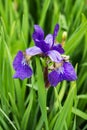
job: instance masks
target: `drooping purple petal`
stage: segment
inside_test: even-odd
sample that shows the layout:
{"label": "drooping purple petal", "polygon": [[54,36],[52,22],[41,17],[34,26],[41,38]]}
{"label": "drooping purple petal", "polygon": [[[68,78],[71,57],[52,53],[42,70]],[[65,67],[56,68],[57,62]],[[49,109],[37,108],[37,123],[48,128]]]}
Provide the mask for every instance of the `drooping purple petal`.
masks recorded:
{"label": "drooping purple petal", "polygon": [[43,53],[42,52],[42,51],[39,47],[35,46],[27,49],[26,50],[26,54],[32,56],[39,54]]}
{"label": "drooping purple petal", "polygon": [[21,65],[20,67],[16,72],[13,77],[16,78],[20,78],[18,79],[24,80],[26,78],[30,78],[32,74],[32,69],[27,65]]}
{"label": "drooping purple petal", "polygon": [[50,58],[52,61],[56,62],[60,62],[62,59],[61,55],[60,54],[60,53],[55,50],[50,50],[52,51],[48,51],[47,54]]}
{"label": "drooping purple petal", "polygon": [[63,76],[64,74],[64,80],[71,81],[78,79],[77,78],[77,76],[73,67],[71,63],[69,62],[64,62],[63,67],[64,67],[64,71]]}
{"label": "drooping purple petal", "polygon": [[48,44],[43,40],[39,41],[37,41],[36,44],[36,46],[40,48],[43,52],[44,53],[50,50],[50,48],[49,44]]}
{"label": "drooping purple petal", "polygon": [[17,69],[21,64],[22,58],[23,60],[23,55],[22,51],[19,51],[14,59],[13,64],[14,69],[17,70]]}
{"label": "drooping purple petal", "polygon": [[59,24],[56,24],[54,29],[53,38],[53,43],[54,45],[54,41],[58,33],[59,28]]}
{"label": "drooping purple petal", "polygon": [[13,64],[13,66],[16,72],[13,77],[16,78],[20,78],[22,80],[26,78],[29,78],[32,74],[32,70],[28,64],[27,63],[22,51],[19,51],[14,59]]}
{"label": "drooping purple petal", "polygon": [[60,73],[57,72],[59,71],[53,70],[52,72],[48,74],[48,79],[50,83],[52,86],[56,86],[57,84],[63,80],[62,74]]}
{"label": "drooping purple petal", "polygon": [[61,44],[54,44],[54,47],[53,45],[52,50],[56,50],[57,51],[61,54],[65,53],[64,52],[64,49],[63,49]]}
{"label": "drooping purple petal", "polygon": [[56,86],[59,82],[64,81],[62,80],[72,81],[77,79],[77,76],[73,67],[71,63],[69,62],[65,62],[62,64],[64,65],[58,68],[55,69],[57,70],[53,70],[50,74],[49,72],[48,79],[49,81],[52,86]]}
{"label": "drooping purple petal", "polygon": [[53,35],[52,34],[48,34],[45,38],[45,42],[49,44],[51,49],[53,42]]}
{"label": "drooping purple petal", "polygon": [[34,41],[39,40],[43,40],[44,38],[44,32],[40,26],[38,25],[34,25],[34,32],[32,36],[32,37]]}

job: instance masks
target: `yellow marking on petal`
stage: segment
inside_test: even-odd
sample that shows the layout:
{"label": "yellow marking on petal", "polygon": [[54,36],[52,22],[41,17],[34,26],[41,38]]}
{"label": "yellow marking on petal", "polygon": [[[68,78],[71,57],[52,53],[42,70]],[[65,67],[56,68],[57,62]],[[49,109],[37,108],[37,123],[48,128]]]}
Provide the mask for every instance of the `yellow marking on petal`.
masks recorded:
{"label": "yellow marking on petal", "polygon": [[70,57],[71,56],[63,55],[62,56],[64,60],[65,61],[69,61]]}
{"label": "yellow marking on petal", "polygon": [[25,56],[27,62],[28,61],[30,60],[32,56],[28,55]]}
{"label": "yellow marking on petal", "polygon": [[56,69],[60,68],[63,64],[63,61],[59,63],[54,63],[54,65]]}
{"label": "yellow marking on petal", "polygon": [[23,54],[27,63],[29,62],[32,56],[30,55],[26,55],[26,52],[23,52]]}

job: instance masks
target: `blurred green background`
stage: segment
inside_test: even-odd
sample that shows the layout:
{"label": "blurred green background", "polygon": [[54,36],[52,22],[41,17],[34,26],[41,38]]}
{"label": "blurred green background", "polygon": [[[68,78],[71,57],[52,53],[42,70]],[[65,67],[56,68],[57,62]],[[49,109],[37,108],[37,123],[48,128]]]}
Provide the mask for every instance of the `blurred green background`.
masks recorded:
{"label": "blurred green background", "polygon": [[[87,0],[0,0],[0,130],[87,130]],[[31,65],[35,71],[35,72],[31,79],[22,81],[12,78],[14,73],[12,64],[14,57],[19,50],[24,51],[26,48],[34,45],[34,42],[32,40],[32,34],[34,30],[34,23],[39,25],[45,30],[45,35],[53,32],[54,27],[56,23],[59,23],[60,29],[56,40],[61,43],[62,39],[62,35],[65,30],[67,33],[67,37],[64,48],[66,54],[70,55],[70,60],[76,70],[78,77],[77,81],[70,83],[65,81],[61,83],[55,88],[50,87],[47,90],[44,86],[43,76],[42,71],[42,67],[38,58],[33,59]]]}

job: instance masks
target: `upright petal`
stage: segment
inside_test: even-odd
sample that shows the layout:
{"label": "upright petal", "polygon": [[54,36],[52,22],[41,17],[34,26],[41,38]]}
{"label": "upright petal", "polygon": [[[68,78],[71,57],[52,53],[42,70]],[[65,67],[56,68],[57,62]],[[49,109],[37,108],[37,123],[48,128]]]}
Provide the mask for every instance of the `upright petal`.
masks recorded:
{"label": "upright petal", "polygon": [[64,71],[63,76],[64,74],[64,80],[71,81],[78,79],[77,78],[77,76],[73,67],[71,63],[69,62],[64,62],[63,67],[64,67]]}
{"label": "upright petal", "polygon": [[49,72],[48,79],[49,81],[52,86],[56,86],[57,84],[63,80],[62,74],[57,72],[58,71],[54,70],[50,73]]}
{"label": "upright petal", "polygon": [[34,32],[32,36],[32,37],[34,41],[37,40],[43,40],[44,38],[44,32],[40,26],[38,25],[34,25]]}
{"label": "upright petal", "polygon": [[56,50],[57,51],[61,54],[65,53],[64,52],[64,49],[63,49],[61,44],[54,44],[54,47],[53,45],[52,50]]}
{"label": "upright petal", "polygon": [[50,50],[50,48],[49,44],[48,44],[43,40],[39,41],[38,41],[35,43],[37,44],[35,45],[41,49],[43,53],[45,53]]}
{"label": "upright petal", "polygon": [[52,51],[48,51],[47,55],[49,56],[51,60],[55,62],[59,62],[62,61],[62,58],[59,52],[55,50],[50,50]]}
{"label": "upright petal", "polygon": [[45,38],[45,42],[49,44],[51,49],[53,42],[53,35],[52,34],[48,34]]}
{"label": "upright petal", "polygon": [[23,52],[22,51],[18,51],[18,52],[15,58],[14,57],[13,66],[16,71],[17,69],[21,64],[21,62],[23,58]]}
{"label": "upright petal", "polygon": [[13,77],[14,78],[21,78],[19,79],[24,80],[26,78],[30,78],[32,74],[32,69],[27,65],[21,65],[20,67],[16,72]]}
{"label": "upright petal", "polygon": [[53,38],[53,43],[54,45],[54,41],[58,33],[59,28],[59,24],[56,24],[54,29]]}
{"label": "upright petal", "polygon": [[43,53],[42,52],[42,51],[39,47],[35,46],[27,49],[26,50],[26,54],[32,56],[39,54]]}

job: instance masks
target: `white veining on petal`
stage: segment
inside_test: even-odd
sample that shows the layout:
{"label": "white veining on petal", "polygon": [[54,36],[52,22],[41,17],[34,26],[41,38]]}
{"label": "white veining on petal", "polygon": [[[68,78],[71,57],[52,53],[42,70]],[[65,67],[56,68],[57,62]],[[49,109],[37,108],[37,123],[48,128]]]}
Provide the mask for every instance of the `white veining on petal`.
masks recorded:
{"label": "white veining on petal", "polygon": [[25,66],[26,65],[27,65],[26,59],[24,57],[21,63]]}
{"label": "white veining on petal", "polygon": [[64,72],[64,68],[62,66],[57,69],[57,70],[60,75],[60,73],[63,74]]}

